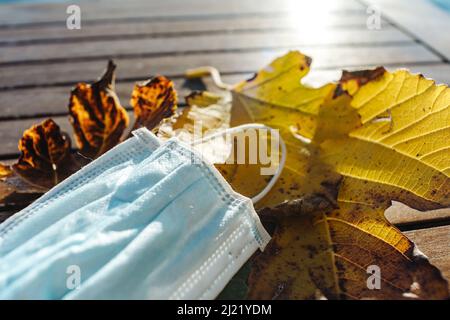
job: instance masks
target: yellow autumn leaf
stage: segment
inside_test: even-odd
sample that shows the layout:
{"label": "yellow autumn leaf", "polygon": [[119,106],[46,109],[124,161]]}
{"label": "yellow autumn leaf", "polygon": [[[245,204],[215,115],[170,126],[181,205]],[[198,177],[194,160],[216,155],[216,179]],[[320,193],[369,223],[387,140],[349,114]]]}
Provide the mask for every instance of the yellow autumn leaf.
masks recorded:
{"label": "yellow autumn leaf", "polygon": [[[301,80],[309,71],[311,59],[296,51],[292,51],[274,61],[267,67],[258,72],[255,77],[237,84],[233,90],[233,102],[231,126],[256,122],[278,129],[287,146],[288,157],[282,175],[270,193],[256,204],[257,208],[271,207],[291,199],[300,198],[306,194],[324,193],[332,197],[330,190],[327,186],[336,184],[340,177],[336,174],[326,165],[317,159],[318,149],[309,143],[317,131],[317,126],[326,120],[318,121],[321,107],[326,102],[334,107],[344,109],[350,98],[344,94],[333,100],[333,94],[337,86],[336,84],[328,84],[318,88],[313,88],[302,84]],[[266,177],[259,175],[259,166],[251,170],[244,166],[236,166],[233,177],[229,181],[236,190],[244,195],[251,196],[257,193],[266,183]],[[359,118],[346,108],[349,117],[338,123],[335,118],[328,121],[344,128],[358,126]],[[252,174],[252,184],[245,183]],[[354,121],[349,124],[347,119]]]}
{"label": "yellow autumn leaf", "polygon": [[[449,181],[446,162],[449,138],[435,143],[425,139],[418,141],[421,135],[439,135],[439,140],[448,133],[448,115],[439,122],[434,114],[446,109],[449,101],[444,90],[432,83],[427,88],[427,80],[402,71],[392,74],[379,67],[375,70],[350,73],[345,72],[340,83],[311,88],[301,84],[301,79],[307,74],[311,60],[298,52],[290,52],[259,72],[254,78],[237,84],[232,92],[233,98],[231,125],[258,122],[278,129],[287,146],[288,155],[284,171],[272,191],[256,205],[265,221],[269,216],[275,225],[272,241],[266,251],[252,259],[248,285],[248,298],[278,298],[300,299],[321,298],[409,298],[442,299],[448,298],[448,285],[439,272],[402,233],[384,218],[384,211],[394,199],[419,209],[448,207]],[[252,197],[267,184],[267,178],[259,174],[258,167],[237,165],[223,174],[238,192]],[[369,290],[367,270],[370,266],[380,267],[381,290]],[[403,79],[396,92],[391,86],[397,85],[392,79],[403,73]],[[326,206],[318,206],[312,199],[320,199]],[[203,113],[208,107],[202,106]]]}
{"label": "yellow autumn leaf", "polygon": [[401,70],[391,73],[384,70],[366,84],[362,84],[357,74],[346,73],[338,85],[353,96],[350,105],[360,116],[362,125],[341,139],[328,139],[321,144],[321,159],[345,177],[339,195],[339,201],[389,205],[391,200],[398,200],[420,210],[450,207],[450,89],[444,85],[435,85],[434,81],[419,75],[414,75],[405,70]]}
{"label": "yellow autumn leaf", "polygon": [[[248,282],[248,292],[246,298],[257,299],[406,299],[414,298],[427,299],[448,299],[448,286],[437,268],[431,265],[415,246],[393,226],[383,219],[380,209],[368,206],[345,203],[340,203],[338,208],[329,208],[325,210],[306,210],[301,205],[286,203],[274,209],[264,209],[261,213],[263,219],[271,215],[277,224],[270,243],[266,250],[255,258],[251,265],[251,270]],[[371,271],[377,272],[372,276]]]}
{"label": "yellow autumn leaf", "polygon": [[313,137],[316,127],[318,114],[324,99],[332,93],[335,88],[335,84],[327,84],[320,88],[312,88],[302,84],[301,80],[309,71],[311,62],[310,58],[296,51],[291,51],[283,57],[276,59],[269,65],[260,71],[251,79],[242,82],[236,85],[233,90],[233,105],[242,105],[242,108],[233,108],[234,118],[240,121],[250,120],[256,122],[264,123],[273,127],[279,127],[282,132],[294,131],[309,139]]}
{"label": "yellow autumn leaf", "polygon": [[[318,111],[311,143],[300,147],[309,150],[310,158],[307,162],[321,168],[321,172],[330,170],[341,175],[342,179],[337,189],[337,202],[332,210],[321,210],[314,214],[278,218],[278,225],[269,249],[255,260],[255,266],[250,274],[249,298],[315,298],[318,291],[327,298],[448,298],[447,284],[431,265],[425,261],[409,240],[385,220],[383,213],[394,199],[419,209],[449,207],[450,180],[445,171],[448,166],[441,162],[448,158],[449,126],[448,108],[450,100],[447,86],[437,86],[430,80],[402,71],[391,74],[380,68],[371,71],[344,73],[342,80],[333,90],[333,94],[324,95]],[[254,102],[265,98],[252,95],[249,100],[239,84],[234,95],[239,97],[233,108],[244,109],[248,115],[255,115],[254,110],[262,109],[261,103],[257,108]],[[382,288],[378,291],[369,290],[367,283],[367,267],[373,265],[379,267],[382,273],[381,278]],[[303,175],[290,176],[292,184],[296,179],[299,184],[317,184],[317,179],[327,182],[317,174],[305,180]],[[273,199],[279,199],[277,187],[263,200],[269,206],[273,205]],[[278,119],[285,126],[292,125],[291,117],[287,115]],[[261,121],[261,118],[250,117],[250,121]],[[291,152],[287,163],[293,164]],[[291,149],[297,149],[299,145],[290,144]],[[397,276],[399,272],[403,272],[404,277]],[[302,132],[290,132],[294,136]],[[436,152],[438,157],[429,157]],[[273,254],[274,247],[278,252]]]}

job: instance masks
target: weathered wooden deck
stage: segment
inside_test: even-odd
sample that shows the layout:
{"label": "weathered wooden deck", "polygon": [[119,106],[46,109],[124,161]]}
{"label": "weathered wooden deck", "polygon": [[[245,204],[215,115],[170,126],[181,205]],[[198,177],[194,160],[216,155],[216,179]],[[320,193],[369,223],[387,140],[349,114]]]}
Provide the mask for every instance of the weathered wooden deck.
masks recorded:
{"label": "weathered wooden deck", "polygon": [[[180,98],[192,89],[207,89],[210,82],[188,81],[182,78],[185,69],[203,65],[213,65],[222,72],[225,81],[232,83],[245,77],[288,49],[299,49],[313,58],[313,70],[307,81],[317,84],[338,78],[340,69],[383,65],[390,68],[405,67],[443,83],[450,83],[450,45],[448,29],[438,32],[447,22],[421,0],[406,1],[411,7],[419,6],[424,19],[432,20],[425,26],[414,25],[414,19],[404,13],[403,9],[386,1],[376,1],[383,11],[381,30],[367,30],[367,4],[356,0],[288,1],[238,0],[217,1],[191,0],[139,1],[100,0],[80,2],[82,22],[82,30],[67,30],[66,25],[66,3],[13,5],[0,5],[0,161],[10,161],[18,156],[17,142],[26,128],[48,117],[54,118],[64,131],[71,132],[66,115],[70,88],[78,81],[92,81],[105,69],[107,58],[113,58],[118,65],[117,90],[123,104],[127,105],[134,82],[158,73],[172,78],[176,83]],[[407,212],[395,209],[389,211],[388,217],[406,233],[444,274],[450,280],[450,212],[445,210],[427,213]],[[0,222],[11,213],[0,211]]]}

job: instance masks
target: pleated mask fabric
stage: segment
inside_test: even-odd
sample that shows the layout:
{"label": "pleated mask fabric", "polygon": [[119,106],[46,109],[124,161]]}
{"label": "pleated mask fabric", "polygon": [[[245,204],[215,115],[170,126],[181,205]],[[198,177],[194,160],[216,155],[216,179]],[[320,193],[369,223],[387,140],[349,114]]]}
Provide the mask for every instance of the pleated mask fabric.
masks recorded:
{"label": "pleated mask fabric", "polygon": [[[213,299],[219,294],[231,278],[258,248],[263,250],[270,238],[256,214],[251,200],[235,192],[215,168],[190,147],[174,138],[163,143],[147,129],[143,128],[133,131],[133,136],[109,151],[52,189],[29,206],[0,225],[0,299]],[[72,280],[75,274],[78,278],[74,288]]]}

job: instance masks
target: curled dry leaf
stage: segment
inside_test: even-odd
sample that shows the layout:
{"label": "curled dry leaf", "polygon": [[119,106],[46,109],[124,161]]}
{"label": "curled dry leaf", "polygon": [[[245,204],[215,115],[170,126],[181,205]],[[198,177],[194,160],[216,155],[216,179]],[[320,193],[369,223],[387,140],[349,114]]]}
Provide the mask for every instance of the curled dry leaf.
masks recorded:
{"label": "curled dry leaf", "polygon": [[10,176],[12,173],[13,172],[10,167],[6,165],[0,164],[0,178],[2,178]]}
{"label": "curled dry leaf", "polygon": [[49,119],[44,121],[40,125],[35,125],[25,131],[19,143],[20,156],[17,162],[12,167],[14,171],[30,184],[45,188],[50,188],[66,178],[81,167],[80,163],[77,161],[71,152],[71,145],[70,140],[65,134],[61,132],[59,127],[53,120]]}
{"label": "curled dry leaf", "polygon": [[17,162],[11,166],[0,165],[0,198],[3,205],[22,207],[56,184],[63,180],[68,176],[80,168],[83,162],[76,158],[71,151],[70,139],[64,134],[60,130],[57,124],[53,120],[49,119],[44,121],[40,125],[35,125],[25,131],[19,143],[20,156]]}
{"label": "curled dry leaf", "polygon": [[112,61],[109,61],[108,66],[103,76],[96,82],[92,84],[80,83],[72,90],[69,105],[69,118],[74,130],[76,142],[81,154],[87,157],[94,159],[107,151],[120,142],[122,136],[129,123],[128,115],[125,109],[121,106],[118,98],[114,90],[114,82],[115,78],[114,73],[116,66]]}
{"label": "curled dry leaf", "polygon": [[133,126],[133,130],[141,127],[145,127],[151,130],[161,123],[160,121],[173,115],[177,108],[177,97],[173,82],[162,76],[158,76],[141,83],[137,83],[133,90],[130,103],[134,110],[135,122]]}
{"label": "curled dry leaf", "polygon": [[[19,208],[27,205],[38,196],[61,181],[87,163],[89,159],[96,158],[120,142],[128,123],[128,116],[126,110],[121,106],[114,90],[114,76],[115,64],[110,60],[106,71],[100,80],[92,84],[79,83],[71,92],[69,107],[69,119],[72,124],[79,152],[71,151],[71,142],[68,136],[60,131],[56,123],[50,119],[25,131],[19,145],[20,157],[14,166],[0,165],[0,205],[7,207]],[[136,86],[132,96],[132,104],[135,111],[136,119],[135,128],[143,125],[150,129],[158,125],[162,119],[173,114],[176,107],[176,95],[172,81],[160,76]]]}

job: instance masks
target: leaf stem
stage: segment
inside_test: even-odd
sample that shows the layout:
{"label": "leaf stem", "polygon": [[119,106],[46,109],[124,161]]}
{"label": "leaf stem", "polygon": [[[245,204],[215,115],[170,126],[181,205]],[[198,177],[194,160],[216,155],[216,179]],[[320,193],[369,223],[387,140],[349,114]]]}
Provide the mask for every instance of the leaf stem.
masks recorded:
{"label": "leaf stem", "polygon": [[196,68],[193,69],[189,69],[185,71],[185,77],[189,79],[201,78],[202,77],[210,75],[214,83],[214,85],[221,89],[226,90],[231,90],[233,89],[233,85],[224,83],[221,78],[220,72],[219,72],[217,68],[210,66],[204,66]]}

